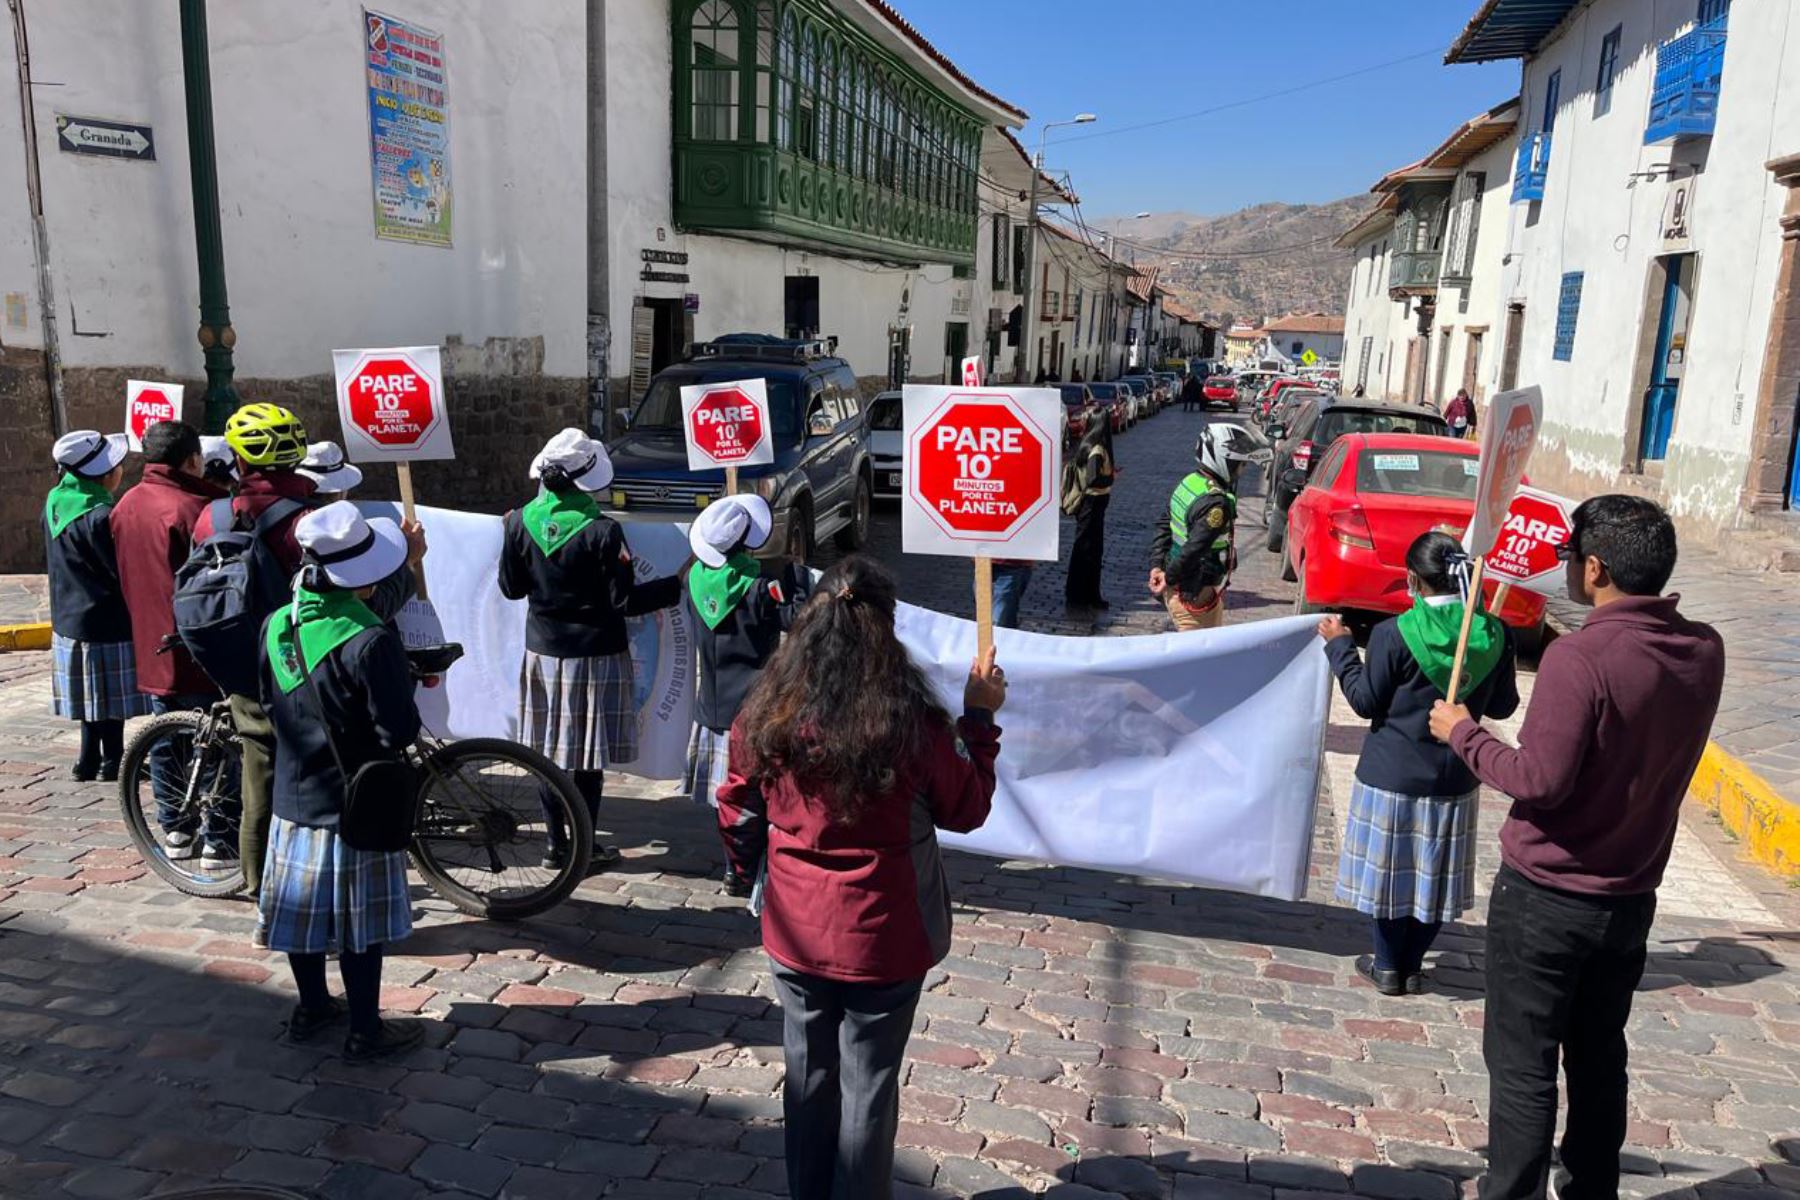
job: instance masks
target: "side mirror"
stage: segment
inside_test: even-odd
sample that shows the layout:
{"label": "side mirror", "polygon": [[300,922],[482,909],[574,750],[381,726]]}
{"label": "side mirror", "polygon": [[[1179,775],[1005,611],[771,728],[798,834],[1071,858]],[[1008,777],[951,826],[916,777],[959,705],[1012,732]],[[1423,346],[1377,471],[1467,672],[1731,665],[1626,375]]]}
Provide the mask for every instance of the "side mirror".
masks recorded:
{"label": "side mirror", "polygon": [[1282,473],[1281,483],[1284,488],[1296,492],[1304,489],[1310,480],[1307,471],[1296,469],[1290,469]]}
{"label": "side mirror", "polygon": [[829,416],[823,412],[815,412],[809,417],[808,428],[808,436],[814,437],[827,436],[833,432],[835,425]]}
{"label": "side mirror", "polygon": [[631,424],[631,410],[620,409],[613,414],[613,422],[617,430],[621,434],[628,432]]}
{"label": "side mirror", "polygon": [[1278,441],[1286,436],[1286,427],[1278,424],[1272,425],[1268,428],[1267,435],[1272,441]]}

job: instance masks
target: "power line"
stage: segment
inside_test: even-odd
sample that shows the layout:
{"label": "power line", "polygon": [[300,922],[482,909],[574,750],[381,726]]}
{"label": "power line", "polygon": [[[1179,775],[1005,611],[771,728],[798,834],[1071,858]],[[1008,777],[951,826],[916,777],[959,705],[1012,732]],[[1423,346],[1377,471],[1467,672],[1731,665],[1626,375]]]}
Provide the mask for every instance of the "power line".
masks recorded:
{"label": "power line", "polygon": [[1049,145],[1069,144],[1161,127],[1315,89],[1324,86],[1374,73],[1423,58],[1441,55],[1441,48],[1434,47],[1352,71],[1228,102],[1204,109],[1141,123],[1050,140]]}

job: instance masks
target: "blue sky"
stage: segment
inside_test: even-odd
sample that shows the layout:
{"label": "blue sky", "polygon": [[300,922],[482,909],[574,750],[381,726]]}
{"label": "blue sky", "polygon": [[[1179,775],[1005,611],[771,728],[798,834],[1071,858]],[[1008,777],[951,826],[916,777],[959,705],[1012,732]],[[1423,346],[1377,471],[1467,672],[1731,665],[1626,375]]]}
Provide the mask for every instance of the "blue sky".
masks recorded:
{"label": "blue sky", "polygon": [[[1036,122],[1095,112],[1099,123],[1051,131],[1047,167],[1071,173],[1088,219],[1146,210],[1217,214],[1264,201],[1321,202],[1364,191],[1382,174],[1429,151],[1460,122],[1516,93],[1517,62],[1447,67],[1442,54],[1479,5],[1473,0],[893,0],[900,11],[979,83],[1033,114],[1022,140],[1036,146]],[[1153,129],[1090,137],[1123,127],[1211,108],[1376,66],[1427,51],[1431,53],[1352,78]]]}

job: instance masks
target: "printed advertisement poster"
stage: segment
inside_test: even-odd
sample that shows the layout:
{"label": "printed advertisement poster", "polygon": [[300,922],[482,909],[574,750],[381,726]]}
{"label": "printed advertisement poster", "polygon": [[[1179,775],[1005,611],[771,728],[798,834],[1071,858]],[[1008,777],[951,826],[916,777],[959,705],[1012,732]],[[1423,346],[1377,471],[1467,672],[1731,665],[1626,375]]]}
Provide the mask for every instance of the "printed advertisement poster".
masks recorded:
{"label": "printed advertisement poster", "polygon": [[452,212],[445,56],[443,36],[390,16],[364,10],[364,18],[375,232],[379,238],[446,247],[451,245]]}

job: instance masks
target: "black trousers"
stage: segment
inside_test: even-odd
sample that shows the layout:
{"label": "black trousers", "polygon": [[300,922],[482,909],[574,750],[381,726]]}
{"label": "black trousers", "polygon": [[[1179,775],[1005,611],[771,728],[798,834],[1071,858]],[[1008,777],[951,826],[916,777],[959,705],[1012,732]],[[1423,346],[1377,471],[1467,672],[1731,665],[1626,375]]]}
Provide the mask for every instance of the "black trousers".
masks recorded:
{"label": "black trousers", "polygon": [[1654,893],[1614,897],[1579,896],[1542,887],[1507,866],[1496,877],[1487,924],[1484,1058],[1490,1075],[1489,1166],[1480,1189],[1481,1200],[1540,1200],[1545,1194],[1556,1122],[1558,1056],[1566,1077],[1569,1111],[1560,1155],[1571,1182],[1561,1193],[1565,1200],[1609,1200],[1616,1196],[1627,1120],[1627,1050],[1625,1028],[1646,961],[1646,943],[1657,905]]}
{"label": "black trousers", "polygon": [[1072,545],[1065,590],[1066,600],[1072,604],[1091,604],[1103,599],[1100,582],[1103,563],[1106,513],[1110,502],[1110,494],[1084,496],[1075,514],[1076,530]]}
{"label": "black trousers", "polygon": [[774,982],[783,1013],[786,1075],[783,1096],[786,1167],[790,1200],[892,1200],[894,1150],[899,1114],[899,1092],[904,1054],[924,979],[887,984],[847,984],[804,973],[772,963]]}

